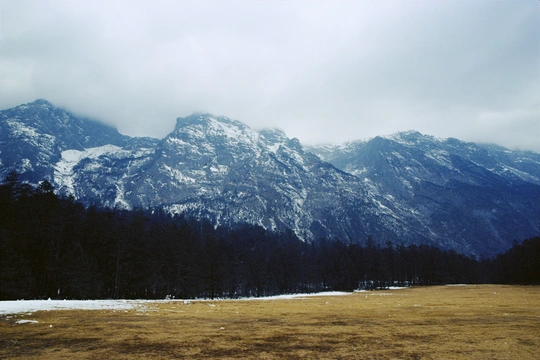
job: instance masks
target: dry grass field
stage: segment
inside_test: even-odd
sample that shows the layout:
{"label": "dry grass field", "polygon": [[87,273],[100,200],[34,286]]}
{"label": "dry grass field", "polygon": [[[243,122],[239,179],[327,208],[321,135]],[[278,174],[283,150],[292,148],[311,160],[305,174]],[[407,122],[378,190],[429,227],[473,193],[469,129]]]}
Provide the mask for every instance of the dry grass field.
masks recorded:
{"label": "dry grass field", "polygon": [[[246,300],[192,301],[189,305],[179,301],[147,303],[144,309],[124,310],[70,310],[48,311],[0,317],[0,359],[167,359],[172,358],[195,359],[237,359],[241,358],[266,359],[540,359],[540,287],[481,285],[428,287],[355,293],[344,296],[311,297],[283,300]],[[17,323],[20,319],[35,320],[38,323]]]}

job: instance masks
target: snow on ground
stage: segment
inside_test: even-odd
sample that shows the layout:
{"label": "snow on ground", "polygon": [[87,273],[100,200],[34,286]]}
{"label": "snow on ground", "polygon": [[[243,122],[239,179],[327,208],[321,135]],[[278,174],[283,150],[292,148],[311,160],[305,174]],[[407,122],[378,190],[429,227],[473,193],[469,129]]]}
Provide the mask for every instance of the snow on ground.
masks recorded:
{"label": "snow on ground", "polygon": [[[29,314],[38,311],[65,310],[129,310],[146,311],[148,305],[160,303],[179,302],[186,304],[203,301],[221,301],[225,300],[230,301],[277,300],[304,299],[308,297],[340,296],[351,295],[351,292],[327,291],[327,292],[292,294],[277,295],[262,297],[251,297],[235,299],[224,298],[214,299],[191,299],[139,300],[30,300],[0,301],[0,316],[7,315],[24,313]],[[369,291],[372,295],[392,295],[389,293],[373,292]],[[406,289],[406,287],[390,287],[384,290],[393,290]],[[356,290],[355,293],[360,292],[368,292],[368,290]],[[453,286],[467,286],[459,284]],[[25,323],[30,321],[21,320]]]}
{"label": "snow on ground", "polygon": [[38,311],[63,310],[120,310],[143,309],[145,301],[133,300],[21,300],[19,301],[0,301],[0,315],[23,313],[30,313]]}
{"label": "snow on ground", "polygon": [[[0,316],[9,314],[32,313],[38,311],[65,310],[133,310],[146,311],[146,305],[154,303],[172,302],[174,301],[183,302],[187,304],[198,301],[207,301],[202,299],[194,299],[190,300],[30,300],[8,301],[0,301]],[[303,298],[317,296],[338,296],[349,295],[352,293],[342,292],[319,292],[321,293],[301,294],[292,294],[262,297],[243,298],[238,300],[277,300]],[[235,299],[220,299],[211,301],[230,300]]]}
{"label": "snow on ground", "polygon": [[35,320],[30,320],[23,319],[15,321],[15,323],[19,324],[32,323],[39,323],[39,321]]}
{"label": "snow on ground", "polygon": [[319,296],[337,296],[350,295],[350,292],[342,292],[332,291],[330,292],[309,293],[299,294],[289,294],[279,295],[264,297],[257,297],[243,298],[240,300],[285,300],[290,299],[310,297]]}

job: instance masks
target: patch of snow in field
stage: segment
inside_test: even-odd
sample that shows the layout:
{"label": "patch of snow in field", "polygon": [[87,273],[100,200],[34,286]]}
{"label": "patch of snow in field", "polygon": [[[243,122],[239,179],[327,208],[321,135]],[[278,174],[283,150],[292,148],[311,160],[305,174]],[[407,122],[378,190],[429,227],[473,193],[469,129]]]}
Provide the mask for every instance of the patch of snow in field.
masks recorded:
{"label": "patch of snow in field", "polygon": [[349,295],[353,293],[345,292],[331,291],[329,292],[310,293],[298,294],[288,294],[271,296],[263,297],[257,297],[243,298],[240,300],[277,300],[290,299],[310,297],[325,296],[340,296]]}
{"label": "patch of snow in field", "polygon": [[[122,310],[145,309],[146,304],[168,302],[168,300],[22,300],[18,301],[0,301],[0,315],[24,313],[30,313],[38,311],[65,310]],[[319,296],[342,296],[352,294],[345,292],[320,292],[322,293],[280,295],[275,296],[246,298],[240,300],[272,300],[289,299]],[[170,300],[173,301],[186,301],[190,302],[190,300]],[[197,299],[192,301],[201,301]]]}
{"label": "patch of snow in field", "polygon": [[39,311],[62,310],[127,310],[144,308],[144,301],[132,300],[22,300],[20,301],[0,301],[0,315],[22,313],[29,313]]}
{"label": "patch of snow in field", "polygon": [[[187,305],[192,302],[205,301],[209,300],[201,299],[186,300],[180,299],[168,300],[163,300],[30,300],[8,301],[0,301],[0,316],[9,314],[32,313],[38,311],[69,310],[147,310],[147,305],[159,303],[178,302],[182,302]],[[303,299],[309,297],[340,296],[351,295],[351,292],[328,291],[328,292],[311,293],[276,295],[274,296],[242,298],[237,300],[243,301],[246,300],[276,300]],[[235,299],[215,299],[210,301],[231,300]],[[18,320],[24,322],[32,322],[29,320]]]}

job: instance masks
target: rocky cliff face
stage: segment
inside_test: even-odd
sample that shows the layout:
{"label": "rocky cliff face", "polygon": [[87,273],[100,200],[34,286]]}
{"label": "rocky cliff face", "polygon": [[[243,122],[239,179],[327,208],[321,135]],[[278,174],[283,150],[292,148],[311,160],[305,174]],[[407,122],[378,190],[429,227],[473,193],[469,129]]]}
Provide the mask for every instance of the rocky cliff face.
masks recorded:
{"label": "rocky cliff face", "polygon": [[[62,157],[61,152],[70,149],[82,151],[88,148],[109,144],[121,146],[126,142],[127,137],[121,135],[116,130],[94,121],[77,117],[62,109],[57,108],[45,100],[37,100],[32,103],[22,105],[0,112],[0,159],[4,168],[14,168],[20,172],[27,181],[35,181],[53,178],[54,166]],[[40,177],[35,179],[34,175]]]}
{"label": "rocky cliff face", "polygon": [[361,237],[367,233],[360,227],[355,229],[350,214],[358,213],[357,208],[363,207],[372,211],[377,207],[366,198],[358,178],[337,169],[304,149],[297,139],[289,139],[282,132],[275,130],[256,132],[240,122],[207,114],[195,114],[189,117],[177,119],[176,129],[159,143],[153,162],[141,176],[140,181],[124,201],[134,206],[149,207],[163,206],[169,211],[175,213],[187,212],[196,216],[209,218],[216,223],[232,225],[236,223],[247,222],[260,225],[268,229],[283,231],[290,229],[306,240],[329,236],[346,239],[350,236]]}
{"label": "rocky cliff face", "polygon": [[291,230],[307,241],[324,237],[362,244],[370,235],[378,242],[390,242],[403,245],[426,243],[468,254],[493,255],[511,246],[514,239],[519,240],[538,234],[540,218],[540,154],[526,152],[515,152],[492,145],[484,146],[451,139],[442,140],[412,132],[334,146],[305,148],[297,139],[290,139],[280,130],[255,131],[240,122],[207,114],[197,114],[177,119],[175,130],[163,139],[133,138],[121,135],[114,129],[94,121],[77,117],[43,100],[0,111],[0,176],[4,177],[11,169],[20,172],[23,180],[36,184],[44,178],[54,183],[57,192],[72,195],[86,203],[99,203],[109,207],[134,208],[163,208],[172,213],[182,213],[211,219],[214,223],[231,225],[247,222],[278,231]]}
{"label": "rocky cliff face", "polygon": [[486,255],[493,254],[508,246],[510,239],[522,239],[538,233],[540,218],[540,155],[536,153],[512,151],[493,145],[481,145],[463,142],[456,139],[438,139],[415,132],[407,132],[385,137],[377,137],[368,141],[358,141],[339,146],[316,147],[310,148],[324,159],[342,170],[362,178],[368,189],[369,196],[408,224],[415,224],[441,245],[465,252]]}

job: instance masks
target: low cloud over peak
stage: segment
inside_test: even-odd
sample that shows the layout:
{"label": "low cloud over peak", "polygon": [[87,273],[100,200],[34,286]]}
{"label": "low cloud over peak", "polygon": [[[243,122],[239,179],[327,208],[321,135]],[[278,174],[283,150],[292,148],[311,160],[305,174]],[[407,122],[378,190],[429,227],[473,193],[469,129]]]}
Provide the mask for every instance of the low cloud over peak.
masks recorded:
{"label": "low cloud over peak", "polygon": [[174,119],[199,111],[221,114],[240,120],[255,128],[277,127],[306,143],[339,142],[410,129],[439,136],[498,143],[507,147],[540,150],[540,102],[540,47],[540,2],[523,0],[458,2],[442,0],[327,2],[204,1],[200,2],[132,1],[107,2],[23,1],[1,3],[0,14],[0,108],[7,108],[39,98],[117,126],[122,133],[160,137],[174,129]]}

